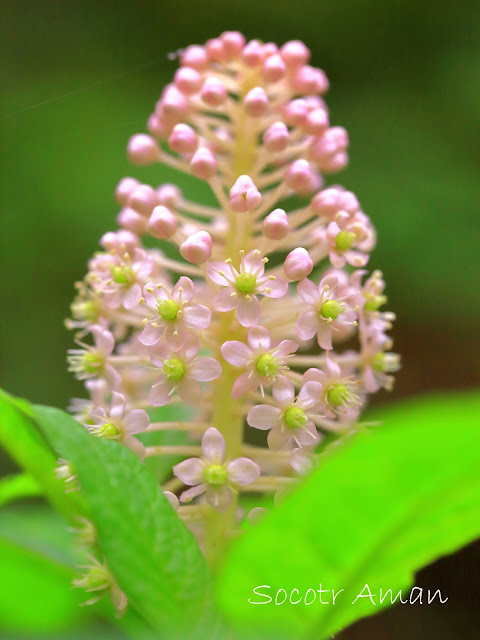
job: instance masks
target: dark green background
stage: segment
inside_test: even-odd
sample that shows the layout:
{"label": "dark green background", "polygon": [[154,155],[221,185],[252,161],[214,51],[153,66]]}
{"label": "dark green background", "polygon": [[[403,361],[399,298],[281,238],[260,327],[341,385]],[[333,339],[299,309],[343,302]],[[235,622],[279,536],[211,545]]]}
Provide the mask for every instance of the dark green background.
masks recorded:
{"label": "dark green background", "polygon": [[[131,174],[156,184],[173,178],[171,171],[131,168],[125,157],[125,144],[132,132],[143,131],[151,108],[176,68],[166,55],[195,41],[200,43],[226,29],[240,29],[248,36],[279,42],[302,38],[313,51],[313,63],[325,69],[332,83],[328,99],[332,122],[347,127],[351,140],[351,166],[334,180],[354,190],[378,229],[379,241],[370,265],[385,271],[390,307],[399,315],[393,337],[404,364],[393,395],[380,394],[376,402],[417,395],[429,389],[470,387],[479,384],[480,246],[479,171],[480,165],[480,5],[475,0],[452,3],[433,1],[327,0],[323,2],[193,1],[2,2],[0,12],[0,178],[2,306],[1,323],[1,387],[45,404],[63,406],[82,389],[65,370],[65,352],[72,342],[63,325],[73,293],[72,282],[81,278],[102,232],[114,228],[117,209],[112,193],[120,176]],[[461,568],[454,559],[447,586],[460,594],[454,606],[442,609],[427,622],[425,638],[468,638],[459,621],[468,619],[468,598],[455,581]],[[405,638],[412,613],[403,610],[380,618],[376,637]],[[192,197],[201,192],[195,182],[183,181]]]}

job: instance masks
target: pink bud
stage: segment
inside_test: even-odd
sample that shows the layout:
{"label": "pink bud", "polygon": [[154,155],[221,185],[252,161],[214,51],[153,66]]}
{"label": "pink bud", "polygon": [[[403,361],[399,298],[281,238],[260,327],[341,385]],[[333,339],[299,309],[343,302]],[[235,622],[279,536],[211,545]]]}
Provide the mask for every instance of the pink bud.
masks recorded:
{"label": "pink bud", "polygon": [[360,210],[360,205],[358,200],[356,196],[350,191],[343,191],[339,197],[339,208],[349,213],[355,213]]}
{"label": "pink bud", "polygon": [[116,188],[115,193],[115,197],[118,203],[124,206],[127,204],[128,198],[132,191],[140,184],[139,181],[134,178],[130,177],[126,177],[121,179]]}
{"label": "pink bud", "polygon": [[308,94],[325,93],[329,87],[329,83],[325,73],[321,70],[307,65],[298,69],[292,79],[292,85],[297,92]]}
{"label": "pink bud", "polygon": [[146,219],[141,214],[136,211],[128,207],[121,210],[118,215],[116,219],[118,225],[123,228],[127,229],[136,234],[141,235],[145,233],[146,223]]}
{"label": "pink bud", "polygon": [[158,203],[157,193],[153,188],[148,185],[140,185],[133,190],[128,199],[128,206],[143,215],[150,215],[153,209]]}
{"label": "pink bud", "polygon": [[227,92],[222,82],[214,77],[211,77],[206,79],[200,94],[202,101],[211,106],[218,106],[224,103],[227,98]]}
{"label": "pink bud", "polygon": [[322,164],[322,170],[325,172],[335,172],[339,171],[345,167],[348,163],[348,155],[345,151],[340,151],[332,156]]}
{"label": "pink bud", "polygon": [[268,42],[263,45],[263,58],[265,59],[271,56],[273,56],[279,53],[279,49],[277,45],[276,44],[272,42]]}
{"label": "pink bud", "polygon": [[262,232],[265,237],[274,240],[279,240],[285,237],[289,231],[289,223],[287,215],[285,211],[279,208],[273,211],[268,215],[265,218],[262,224]]}
{"label": "pink bud", "polygon": [[267,128],[263,136],[263,142],[267,150],[274,153],[284,151],[288,146],[290,139],[290,132],[288,128],[284,123],[279,121],[274,123]]}
{"label": "pink bud", "polygon": [[284,117],[287,125],[294,126],[298,126],[302,125],[306,118],[309,112],[309,106],[306,100],[299,98],[292,101],[288,103],[284,109]]}
{"label": "pink bud", "polygon": [[252,40],[245,45],[242,55],[242,59],[245,64],[250,67],[254,67],[260,65],[263,59],[263,47],[261,43],[257,40]]}
{"label": "pink bud", "polygon": [[204,231],[198,231],[185,240],[180,246],[180,253],[184,259],[194,264],[201,264],[205,262],[210,258],[212,250],[212,241],[208,232]]}
{"label": "pink bud", "polygon": [[159,152],[159,148],[157,143],[151,136],[144,134],[136,134],[130,138],[127,147],[127,155],[132,162],[139,165],[149,165],[157,160]]}
{"label": "pink bud", "polygon": [[348,146],[348,135],[346,131],[343,127],[331,127],[325,131],[322,135],[315,138],[310,147],[310,158],[322,167],[327,164],[330,158],[341,152],[345,151]]}
{"label": "pink bud", "polygon": [[299,193],[307,192],[312,188],[314,181],[314,171],[308,162],[302,158],[292,163],[286,171],[284,180],[286,185],[293,190]]}
{"label": "pink bud", "polygon": [[308,61],[310,57],[310,52],[303,42],[296,40],[285,43],[281,48],[280,52],[285,64],[292,69],[305,65]]}
{"label": "pink bud", "polygon": [[245,44],[245,37],[240,32],[236,31],[228,31],[221,34],[220,38],[223,44],[225,53],[228,58],[231,58],[239,56]]}
{"label": "pink bud", "polygon": [[243,212],[250,211],[258,207],[261,203],[262,199],[263,198],[250,177],[246,175],[241,175],[236,181],[230,190],[230,205],[233,211],[238,212]]}
{"label": "pink bud", "polygon": [[147,225],[147,231],[154,237],[160,239],[168,239],[173,236],[178,226],[176,219],[169,209],[164,206],[156,206],[153,210]]}
{"label": "pink bud", "polygon": [[312,211],[319,216],[323,216],[332,217],[342,208],[339,203],[343,190],[341,187],[331,187],[321,191],[314,196],[310,204]]}
{"label": "pink bud", "polygon": [[270,152],[279,152],[284,150],[287,146],[289,141],[290,135],[287,127],[284,123],[279,121],[274,123],[268,127],[263,136],[263,142],[266,148]]}
{"label": "pink bud", "polygon": [[167,86],[162,95],[161,104],[163,113],[166,118],[177,122],[185,117],[188,111],[188,102],[184,95],[177,89],[175,85],[172,84]]}
{"label": "pink bud", "polygon": [[206,52],[203,46],[195,45],[191,45],[186,48],[182,54],[180,60],[182,66],[191,67],[198,71],[202,71],[206,69],[208,64],[208,60]]}
{"label": "pink bud", "polygon": [[193,156],[190,162],[190,167],[192,172],[196,177],[204,180],[208,180],[214,176],[217,170],[217,163],[215,157],[209,149],[205,147],[199,147]]}
{"label": "pink bud", "polygon": [[181,67],[175,72],[174,81],[175,85],[182,94],[189,95],[193,94],[199,91],[203,80],[201,74],[195,69],[188,67]]}
{"label": "pink bud", "polygon": [[168,208],[178,208],[181,203],[182,195],[181,191],[177,185],[166,183],[161,185],[157,189],[157,193],[158,203]]}
{"label": "pink bud", "polygon": [[192,153],[197,148],[198,138],[196,133],[193,128],[186,124],[180,123],[175,126],[168,140],[170,148],[177,153]]}
{"label": "pink bud", "polygon": [[147,124],[148,131],[157,138],[162,139],[167,137],[172,128],[170,124],[166,124],[163,119],[154,113],[149,118]]}
{"label": "pink bud", "polygon": [[328,128],[329,124],[329,118],[328,113],[325,109],[321,108],[317,108],[310,112],[307,116],[304,122],[303,127],[306,133],[312,135],[320,135]]}
{"label": "pink bud", "polygon": [[280,55],[276,54],[269,57],[264,61],[262,71],[262,75],[266,82],[273,83],[277,82],[283,78],[286,71],[286,67],[284,62]]}
{"label": "pink bud", "polygon": [[284,263],[284,272],[289,279],[293,281],[302,280],[308,276],[313,269],[313,262],[307,250],[303,248],[299,247],[290,252],[287,256]]}
{"label": "pink bud", "polygon": [[103,235],[100,240],[100,244],[105,250],[112,251],[112,250],[125,252],[126,251],[130,253],[133,249],[139,245],[139,241],[138,236],[126,229],[121,229],[115,232],[108,232]]}
{"label": "pink bud", "polygon": [[267,111],[269,103],[268,98],[263,88],[259,87],[255,87],[249,91],[245,97],[243,104],[247,114],[252,117],[258,117],[262,115]]}
{"label": "pink bud", "polygon": [[207,41],[205,48],[209,59],[214,62],[221,63],[225,62],[226,57],[223,42],[219,38],[215,38]]}

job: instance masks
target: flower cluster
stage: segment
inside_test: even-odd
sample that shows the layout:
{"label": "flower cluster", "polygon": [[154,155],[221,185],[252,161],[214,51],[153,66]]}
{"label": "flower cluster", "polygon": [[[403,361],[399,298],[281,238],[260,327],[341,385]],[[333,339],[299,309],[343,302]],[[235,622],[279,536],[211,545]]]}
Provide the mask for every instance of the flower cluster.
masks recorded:
{"label": "flower cluster", "polygon": [[[339,186],[326,186],[325,177],[347,165],[348,136],[344,128],[332,125],[323,97],[329,86],[324,72],[309,65],[310,51],[299,40],[282,45],[246,40],[239,32],[226,32],[202,46],[191,46],[183,51],[172,83],[164,89],[147,124],[149,133],[133,135],[127,146],[128,157],[136,165],[164,164],[208,184],[217,204],[197,204],[172,183],[152,187],[131,177],[123,178],[116,188],[118,230],[106,233],[100,240],[102,250],[91,259],[85,279],[79,285],[69,326],[77,330],[78,348],[69,353],[70,368],[85,381],[91,400],[75,403],[76,417],[95,435],[120,441],[142,457],[177,454],[183,457],[163,487],[174,509],[194,530],[208,558],[220,552],[225,540],[234,535],[242,515],[240,495],[247,491],[257,495],[284,490],[318,461],[323,433],[342,433],[354,426],[369,394],[392,386],[392,373],[400,366],[387,333],[395,316],[383,310],[385,284],[379,270],[370,275],[364,270],[376,241],[375,230],[354,194]],[[184,403],[194,408],[188,421],[153,420],[153,408]],[[165,431],[183,435],[176,445],[161,443]],[[157,432],[157,445],[143,446],[141,433]],[[194,444],[185,444],[185,430]]]}

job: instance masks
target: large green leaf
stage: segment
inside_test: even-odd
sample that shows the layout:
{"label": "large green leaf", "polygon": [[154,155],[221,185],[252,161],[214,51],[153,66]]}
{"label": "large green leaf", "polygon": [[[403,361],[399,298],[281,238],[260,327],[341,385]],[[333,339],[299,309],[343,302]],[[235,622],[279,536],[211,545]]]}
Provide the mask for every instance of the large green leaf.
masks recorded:
{"label": "large green leaf", "polygon": [[36,420],[59,455],[72,461],[82,489],[91,509],[93,520],[98,530],[100,545],[110,567],[133,608],[153,627],[157,629],[173,627],[192,627],[204,611],[208,598],[208,571],[195,539],[175,514],[152,475],[132,452],[115,442],[94,438],[70,416],[57,409],[45,407],[34,407]]}
{"label": "large green leaf", "polygon": [[[332,448],[322,457],[320,467],[271,514],[267,516],[235,545],[218,578],[218,597],[224,611],[242,631],[278,629],[277,637],[297,637],[313,629],[312,637],[325,638],[359,618],[374,613],[390,603],[389,595],[380,605],[378,591],[392,589],[394,596],[400,588],[407,597],[417,569],[475,539],[480,533],[480,430],[480,397],[472,393],[424,399],[383,412],[383,426],[347,439],[343,445]],[[253,593],[254,586],[269,585],[260,590],[275,599],[278,589],[285,589],[289,597],[294,587],[293,601],[303,598],[308,589],[318,590],[320,585],[328,591],[321,597],[330,604],[320,604],[318,592],[314,604],[250,604],[268,600]],[[359,593],[367,597],[366,583],[375,598],[362,597],[352,604]],[[333,605],[331,589],[342,590]],[[312,600],[315,594],[310,591],[307,600]],[[280,592],[278,603],[285,597]]]}

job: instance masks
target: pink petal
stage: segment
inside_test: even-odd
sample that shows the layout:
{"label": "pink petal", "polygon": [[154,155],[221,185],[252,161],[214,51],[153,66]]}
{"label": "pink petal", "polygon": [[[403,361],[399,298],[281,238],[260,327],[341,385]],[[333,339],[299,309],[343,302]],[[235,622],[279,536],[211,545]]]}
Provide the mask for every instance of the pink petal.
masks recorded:
{"label": "pink petal", "polygon": [[305,302],[310,305],[313,305],[319,301],[320,295],[318,286],[313,283],[312,281],[307,278],[305,278],[298,284],[297,289],[298,293]]}
{"label": "pink petal", "polygon": [[247,415],[247,423],[252,427],[262,430],[267,430],[273,428],[279,421],[282,412],[280,408],[269,405],[263,404],[261,405],[257,405],[250,409]]}
{"label": "pink petal", "polygon": [[191,362],[196,356],[199,350],[199,341],[197,337],[192,333],[188,333],[185,337],[184,345],[182,351],[184,355],[184,360],[187,362]]}
{"label": "pink petal", "polygon": [[304,384],[301,389],[298,396],[297,403],[296,403],[298,407],[304,409],[308,409],[314,406],[319,403],[321,396],[322,389],[322,385],[318,382],[314,381],[309,381]]}
{"label": "pink petal", "polygon": [[222,345],[221,350],[222,355],[227,362],[236,367],[246,367],[252,358],[253,354],[250,348],[242,342],[236,341],[227,341]]}
{"label": "pink petal", "polygon": [[330,377],[337,378],[341,378],[341,369],[339,365],[333,358],[330,351],[327,351],[326,356],[326,368]]}
{"label": "pink petal", "polygon": [[103,407],[96,407],[89,413],[90,417],[94,420],[96,424],[102,424],[108,422],[109,420]]}
{"label": "pink petal", "polygon": [[137,439],[133,436],[126,434],[122,441],[124,445],[135,453],[139,458],[139,459],[143,461],[146,455],[146,450],[144,444]]}
{"label": "pink petal", "polygon": [[240,324],[245,327],[253,327],[257,325],[260,318],[261,312],[260,304],[257,297],[253,295],[254,296],[250,296],[250,300],[243,296],[239,296],[237,303],[237,318]]}
{"label": "pink petal", "polygon": [[114,391],[112,394],[110,413],[110,417],[115,420],[121,418],[125,412],[126,402],[124,395],[120,393]]}
{"label": "pink petal", "polygon": [[298,473],[302,475],[307,473],[313,469],[313,462],[311,457],[308,451],[302,448],[295,448],[292,453],[290,459],[290,463],[293,469]]}
{"label": "pink petal", "polygon": [[171,356],[171,352],[167,345],[163,342],[158,342],[153,349],[149,350],[150,352],[150,358],[153,364],[159,367],[163,368],[163,362]]}
{"label": "pink petal", "polygon": [[303,382],[313,381],[317,381],[323,385],[327,377],[324,372],[316,368],[309,368],[303,375]]}
{"label": "pink petal", "polygon": [[228,265],[224,262],[210,262],[207,266],[207,276],[216,284],[222,286],[226,286],[228,283],[224,276],[220,275],[219,271],[229,274],[230,270]]}
{"label": "pink petal", "polygon": [[235,295],[231,294],[235,292],[232,287],[228,286],[223,289],[214,297],[213,302],[213,306],[216,311],[221,312],[227,312],[233,310],[237,304],[239,298]]}
{"label": "pink petal", "polygon": [[148,346],[152,346],[158,342],[162,336],[165,328],[164,326],[153,327],[152,322],[147,323],[142,331],[138,337],[138,339],[143,345]]}
{"label": "pink petal", "polygon": [[168,380],[162,375],[159,379],[160,381],[153,385],[149,393],[148,398],[149,403],[154,406],[164,406],[170,401],[171,397],[171,392],[174,387],[174,383]]}
{"label": "pink petal", "polygon": [[96,347],[101,351],[103,355],[111,355],[115,346],[115,340],[111,332],[108,331],[99,325],[93,325],[90,330],[94,337]]}
{"label": "pink petal", "polygon": [[256,481],[260,475],[260,469],[258,465],[248,458],[242,457],[232,461],[227,465],[227,469],[229,480],[235,484],[241,486],[247,485]]}
{"label": "pink petal", "polygon": [[297,321],[296,326],[296,332],[298,336],[301,340],[310,340],[315,334],[317,330],[319,322],[318,321],[317,314],[312,309],[301,314]]}
{"label": "pink petal", "polygon": [[[258,288],[259,292],[263,295],[270,298],[279,298],[284,297],[288,290],[288,283],[284,280],[280,278],[276,278],[275,280],[268,280]],[[270,292],[265,291],[266,288],[270,289]]]}
{"label": "pink petal", "polygon": [[284,340],[278,344],[275,348],[272,353],[273,355],[283,361],[287,355],[294,353],[298,350],[299,346],[295,341],[291,340]]}
{"label": "pink petal", "polygon": [[328,350],[332,349],[332,329],[329,325],[331,323],[324,322],[320,322],[317,328],[318,332],[317,334],[317,338],[319,346],[323,349]]}
{"label": "pink petal", "polygon": [[179,395],[184,402],[190,406],[196,406],[201,402],[203,395],[202,387],[197,381],[190,379],[181,379],[177,386],[177,390]]}
{"label": "pink petal", "polygon": [[146,411],[139,409],[134,409],[127,412],[123,421],[127,431],[130,434],[135,434],[140,433],[146,430],[150,422],[149,417]]}
{"label": "pink petal", "polygon": [[331,290],[335,288],[337,286],[338,282],[338,276],[334,274],[329,274],[331,275],[328,275],[322,279],[319,285],[319,289],[322,290],[326,286],[328,286],[330,290],[330,294],[331,294]]}
{"label": "pink petal", "polygon": [[179,501],[176,495],[173,493],[169,491],[163,491],[164,495],[175,511],[178,509],[179,505]]}
{"label": "pink petal", "polygon": [[169,296],[163,287],[159,288],[157,284],[149,282],[144,286],[143,293],[146,303],[152,310],[157,311],[157,300],[168,300]]}
{"label": "pink petal", "polygon": [[183,319],[187,327],[197,330],[201,330],[206,328],[210,325],[211,319],[211,311],[206,306],[200,305],[190,305],[185,308],[183,312]]}
{"label": "pink petal", "polygon": [[294,438],[297,444],[305,446],[310,446],[316,443],[320,438],[313,423],[311,422],[304,427],[300,429],[295,429],[293,433]]}
{"label": "pink petal", "polygon": [[262,256],[258,250],[251,250],[245,257],[243,261],[244,268],[243,272],[255,274],[257,278],[262,276],[265,268],[265,264],[262,260]]}
{"label": "pink petal", "polygon": [[363,373],[363,383],[367,392],[374,393],[378,391],[380,387],[375,377],[373,370],[371,366],[366,366]]}
{"label": "pink petal", "polygon": [[272,394],[275,401],[282,409],[286,408],[293,404],[295,397],[295,390],[294,386],[288,378],[283,376],[274,382],[272,389]]}
{"label": "pink petal", "polygon": [[226,485],[219,487],[212,487],[207,485],[206,492],[207,501],[211,507],[221,512],[227,510],[232,500],[232,492],[231,488]]}
{"label": "pink petal", "polygon": [[215,427],[210,427],[205,433],[202,439],[202,449],[204,457],[210,462],[214,464],[221,464],[225,454],[225,441],[221,433]]}
{"label": "pink petal", "polygon": [[120,387],[122,380],[120,375],[113,366],[109,365],[105,365],[103,372],[105,379],[109,385],[111,389],[116,389]]}
{"label": "pink petal", "polygon": [[340,255],[336,250],[333,250],[329,252],[329,258],[331,263],[333,267],[338,268],[343,268],[346,262],[346,259],[344,255]]}
{"label": "pink petal", "polygon": [[123,302],[125,309],[129,310],[134,309],[138,305],[140,300],[142,296],[142,291],[140,286],[137,282],[129,288],[124,297]]}
{"label": "pink petal", "polygon": [[258,352],[266,352],[270,350],[271,344],[271,339],[269,331],[265,327],[261,326],[257,326],[250,329],[248,333],[248,343],[253,351]]}
{"label": "pink petal", "polygon": [[190,502],[196,497],[202,494],[206,491],[206,484],[203,483],[193,487],[190,489],[183,492],[180,496],[180,502]]}
{"label": "pink petal", "polygon": [[234,382],[232,389],[232,398],[237,399],[243,396],[246,392],[255,390],[258,386],[260,382],[259,377],[256,373],[252,375],[250,371],[246,371],[237,378]]}
{"label": "pink petal", "polygon": [[192,486],[200,484],[204,481],[204,473],[206,466],[204,461],[199,458],[191,458],[181,462],[173,467],[173,474],[177,477],[186,485]]}
{"label": "pink petal", "polygon": [[165,330],[165,334],[164,334],[166,343],[169,348],[170,349],[175,352],[180,350],[183,346],[185,342],[187,334],[185,329],[182,324],[178,322],[168,323]]}
{"label": "pink petal", "polygon": [[368,254],[353,250],[349,250],[344,253],[345,257],[349,264],[356,267],[360,267],[364,266],[368,263],[369,259],[369,255]]}
{"label": "pink petal", "polygon": [[[187,277],[182,276],[172,290],[172,299],[177,303],[181,300],[182,302],[186,300],[189,304],[194,296],[194,285],[191,279]],[[180,288],[182,290],[180,293]]]}
{"label": "pink petal", "polygon": [[200,358],[196,358],[189,367],[189,375],[195,380],[206,382],[217,379],[222,374],[222,367],[218,361],[209,357],[202,357]]}
{"label": "pink petal", "polygon": [[292,432],[288,429],[281,425],[270,430],[267,438],[267,442],[269,447],[272,451],[277,451],[285,447],[291,438]]}

